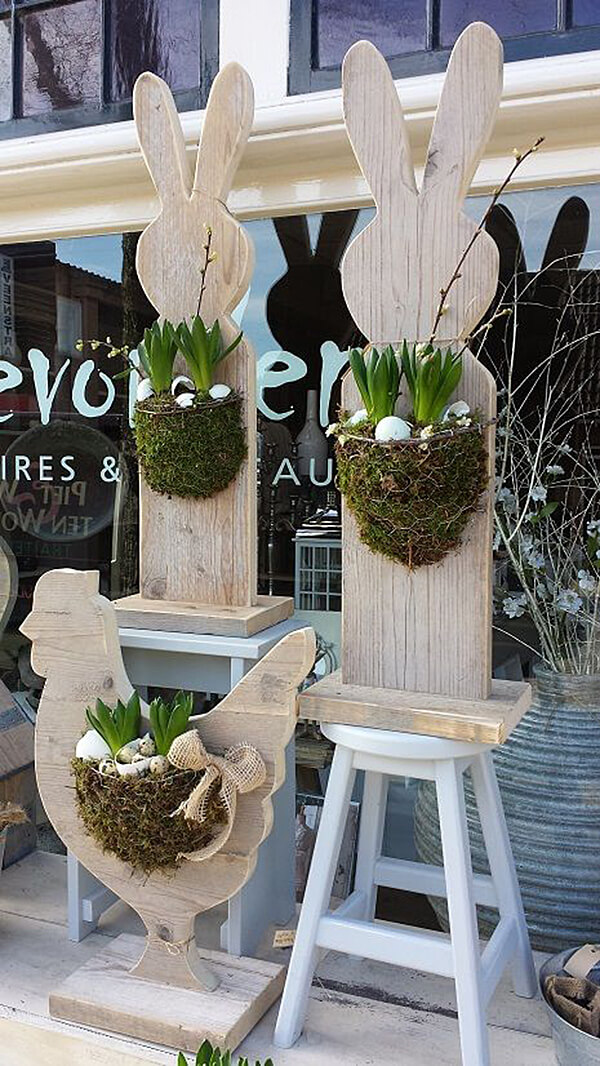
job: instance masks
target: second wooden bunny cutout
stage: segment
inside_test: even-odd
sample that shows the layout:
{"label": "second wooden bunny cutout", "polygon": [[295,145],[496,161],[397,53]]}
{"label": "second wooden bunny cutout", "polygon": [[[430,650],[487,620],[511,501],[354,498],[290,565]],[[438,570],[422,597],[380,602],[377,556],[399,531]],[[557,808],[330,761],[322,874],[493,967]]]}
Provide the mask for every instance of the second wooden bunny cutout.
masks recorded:
{"label": "second wooden bunny cutout", "polygon": [[[493,30],[483,23],[474,23],[463,32],[453,49],[432,130],[421,191],[417,190],[410,146],[402,108],[386,60],[370,42],[360,41],[349,50],[343,64],[344,115],[350,141],[378,208],[375,219],[351,242],[342,264],[343,288],[350,312],[362,332],[373,342],[426,341],[431,334],[442,288],[446,286],[476,226],[462,211],[463,202],[490,134],[499,103],[502,86],[502,44]],[[455,340],[465,337],[479,321],[495,295],[498,272],[498,253],[492,238],[482,232],[461,269],[461,277],[452,290],[437,340]]]}
{"label": "second wooden bunny cutout", "polygon": [[[385,60],[369,42],[359,42],[348,51],[343,68],[344,115],[353,148],[378,208],[374,220],[353,240],[342,262],[342,282],[349,309],[361,331],[375,344],[429,341],[436,321],[441,289],[446,288],[477,227],[462,213],[463,202],[495,119],[502,86],[502,45],[491,27],[477,22],[466,29],[453,49],[433,126],[421,190],[417,188],[402,107]],[[343,508],[344,598],[342,649],[342,681],[347,684],[482,699],[489,697],[491,682],[491,547],[493,518],[492,495],[489,490],[467,526],[460,549],[446,556],[441,564],[412,569],[373,553],[360,540],[354,518],[347,507]],[[487,233],[481,232],[464,260],[436,332],[437,343],[455,343],[469,336],[495,295],[499,262],[496,245]],[[460,395],[485,421],[490,489],[493,477],[494,435],[491,423],[496,411],[496,389],[492,375],[465,350]],[[349,373],[343,381],[342,406],[351,411],[360,406],[356,385]],[[406,410],[406,396],[401,397],[400,414]]]}

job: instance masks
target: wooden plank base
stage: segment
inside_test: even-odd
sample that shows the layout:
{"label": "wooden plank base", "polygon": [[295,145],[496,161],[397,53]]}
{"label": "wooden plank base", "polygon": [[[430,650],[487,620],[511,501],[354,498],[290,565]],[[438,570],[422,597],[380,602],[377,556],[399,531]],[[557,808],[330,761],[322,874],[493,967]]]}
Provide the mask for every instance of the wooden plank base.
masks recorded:
{"label": "wooden plank base", "polygon": [[52,1017],[195,1053],[205,1038],[222,1048],[235,1049],[280,995],[283,987],[285,967],[265,961],[230,956],[222,952],[198,951],[221,981],[215,993],[178,988],[136,978],[129,972],[142,953],[145,938],[124,933],[114,941],[109,948],[88,960],[83,966],[73,972],[49,997],[49,1009]]}
{"label": "wooden plank base", "polygon": [[149,599],[137,594],[114,601],[119,627],[231,637],[250,637],[292,616],[294,608],[293,598],[280,596],[257,596],[257,605],[236,607]]}
{"label": "wooden plank base", "polygon": [[529,708],[531,700],[531,687],[528,683],[493,679],[489,699],[470,699],[381,688],[372,688],[346,684],[341,681],[341,671],[336,671],[301,693],[299,697],[300,715],[304,719],[406,732],[477,743],[502,744]]}

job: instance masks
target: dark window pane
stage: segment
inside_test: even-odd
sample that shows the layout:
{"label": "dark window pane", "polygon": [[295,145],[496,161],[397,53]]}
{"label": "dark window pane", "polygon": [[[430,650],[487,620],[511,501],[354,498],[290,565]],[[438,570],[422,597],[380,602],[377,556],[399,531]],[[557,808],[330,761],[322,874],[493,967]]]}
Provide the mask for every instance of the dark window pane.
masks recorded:
{"label": "dark window pane", "polygon": [[531,33],[555,29],[556,22],[556,0],[504,0],[500,3],[496,0],[441,0],[441,42],[443,46],[451,45],[462,30],[472,21],[479,20],[487,22],[503,37],[513,37]]}
{"label": "dark window pane", "polygon": [[347,49],[357,40],[367,39],[373,42],[387,57],[425,49],[426,27],[425,0],[342,0],[318,0],[317,33],[318,50],[316,60],[317,67],[339,66]]}
{"label": "dark window pane", "polygon": [[600,0],[573,0],[573,21],[574,25],[596,25],[600,24]]}
{"label": "dark window pane", "polygon": [[111,100],[130,99],[135,78],[144,70],[150,70],[164,78],[174,91],[196,88],[200,82],[200,3],[187,0],[110,0],[112,35]]}
{"label": "dark window pane", "polygon": [[32,115],[88,104],[99,105],[101,98],[101,39],[102,35],[101,0],[78,0],[78,2],[23,15],[23,115]]}
{"label": "dark window pane", "polygon": [[3,19],[0,23],[0,122],[11,117],[12,109],[12,67],[11,44],[11,20]]}

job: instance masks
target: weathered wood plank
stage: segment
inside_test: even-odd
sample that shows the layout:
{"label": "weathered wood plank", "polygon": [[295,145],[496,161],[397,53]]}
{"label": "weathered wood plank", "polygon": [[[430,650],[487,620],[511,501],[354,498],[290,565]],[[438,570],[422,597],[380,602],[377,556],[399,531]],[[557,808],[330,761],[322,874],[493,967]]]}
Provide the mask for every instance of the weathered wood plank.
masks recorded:
{"label": "weathered wood plank", "polygon": [[199,603],[149,600],[137,594],[113,601],[117,614],[119,626],[160,631],[222,636],[249,637],[291,617],[295,608],[291,597],[258,596],[256,606],[244,607],[213,606]]}
{"label": "weathered wood plank", "polygon": [[531,687],[527,683],[493,679],[489,698],[468,700],[460,698],[385,688],[371,688],[343,683],[340,671],[336,671],[301,693],[299,698],[300,716],[305,719],[398,731],[446,738],[454,740],[498,745],[504,742],[526,712],[531,702]]}

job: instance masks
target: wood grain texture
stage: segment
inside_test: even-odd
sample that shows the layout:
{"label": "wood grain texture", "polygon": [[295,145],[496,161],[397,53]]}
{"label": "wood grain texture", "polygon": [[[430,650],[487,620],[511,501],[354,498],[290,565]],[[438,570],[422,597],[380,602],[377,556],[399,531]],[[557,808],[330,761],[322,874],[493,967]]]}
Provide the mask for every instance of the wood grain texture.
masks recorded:
{"label": "wood grain texture", "polygon": [[[431,333],[442,287],[446,286],[477,225],[462,212],[462,205],[492,129],[502,90],[502,44],[492,29],[483,23],[474,23],[462,33],[453,49],[432,131],[421,191],[417,190],[402,107],[386,61],[372,44],[363,40],[350,48],[343,63],[343,104],[346,127],[359,164],[375,200],[377,216],[349,245],[342,262],[342,283],[347,305],[361,331],[374,343],[408,340],[425,341]],[[492,238],[485,232],[480,235],[462,268],[459,282],[453,287],[438,335],[439,341],[466,337],[481,318],[495,294],[498,274],[498,251]]]}
{"label": "wood grain texture", "polygon": [[[250,285],[254,259],[252,244],[245,230],[228,211],[225,202],[252,125],[254,109],[252,83],[244,69],[233,62],[224,67],[211,86],[194,174],[187,163],[183,133],[170,90],[160,78],[147,72],[139,76],[134,89],[134,115],[140,148],[160,199],[160,213],[141,234],[137,252],[137,272],[144,291],[161,316],[176,323],[196,313],[207,229],[212,229],[212,249],[216,256],[208,271],[201,313],[208,325],[218,318],[227,343],[239,332],[230,315]],[[233,483],[209,500],[187,500],[157,495],[140,479],[140,593],[147,598],[240,606],[256,604],[256,448],[255,355],[246,339],[219,365],[218,378],[242,394],[244,419],[247,429],[248,457]]]}
{"label": "wood grain texture", "polygon": [[[144,875],[102,850],[86,832],[78,816],[70,768],[76,742],[86,728],[85,709],[99,697],[111,705],[130,696],[133,690],[124,670],[114,608],[98,591],[99,572],[59,570],[42,575],[36,586],[32,611],[21,629],[32,641],[32,663],[36,672],[47,678],[37,716],[35,757],[38,785],[43,804],[59,836],[78,858],[80,862],[140,914],[148,931],[148,946],[135,974],[182,987],[198,987],[199,962],[192,931],[196,914],[230,898],[242,887],[254,870],[257,848],[270,831],[273,815],[271,794],[279,788],[285,777],[285,748],[295,728],[297,688],[314,662],[315,640],[312,629],[296,630],[278,643],[209,714],[190,720],[200,731],[207,750],[221,752],[241,740],[255,745],[265,760],[268,775],[263,787],[238,798],[235,826],[223,850],[203,863],[185,863],[175,872]],[[143,704],[143,728],[148,729],[147,708]]]}
{"label": "wood grain texture", "polygon": [[150,600],[136,595],[112,601],[117,612],[118,626],[123,627],[169,632],[189,633],[230,637],[250,637],[292,616],[295,603],[291,597],[269,596],[258,596],[256,606],[244,607],[209,606],[204,604]]}
{"label": "wood grain texture", "polygon": [[303,719],[399,731],[462,741],[491,744],[503,744],[531,704],[531,687],[527,683],[493,679],[489,699],[471,700],[423,693],[350,685],[342,682],[340,671],[336,671],[302,692],[299,699],[300,715]]}
{"label": "wood grain texture", "polygon": [[[476,227],[462,212],[462,203],[494,122],[502,85],[502,47],[494,31],[478,22],[463,32],[453,51],[432,132],[422,190],[417,191],[402,110],[386,61],[369,42],[359,42],[348,51],[343,68],[344,113],[353,148],[376,201],[377,217],[353,240],[342,262],[342,281],[350,312],[366,336],[375,343],[428,340],[433,325],[442,287],[447,285]],[[437,693],[466,698],[484,699],[490,694],[492,589],[492,497],[488,490],[464,534],[460,550],[446,557],[441,564],[412,570],[370,552],[360,541],[352,514],[343,507],[343,558],[342,673],[345,683]],[[472,331],[494,296],[498,273],[498,252],[490,237],[482,232],[462,266],[458,283],[452,288],[437,340],[455,341]],[[463,377],[455,397],[463,399],[487,421],[496,415],[496,389],[492,376],[466,351]],[[352,411],[362,406],[350,374],[343,379],[342,406]],[[490,488],[493,476],[494,435],[492,428],[486,431]],[[405,395],[398,404],[401,415],[410,408]]]}
{"label": "wood grain texture", "polygon": [[130,971],[143,946],[142,938],[123,933],[104,951],[73,972],[50,996],[50,1015],[54,1017],[96,1028],[121,1033],[143,1041],[192,1052],[196,1052],[203,1040],[208,1039],[215,1045],[233,1050],[237,1047],[281,993],[286,967],[259,960],[232,957],[220,952],[200,952],[202,957],[218,976],[220,983],[216,993],[170,987],[158,981],[148,982],[132,977]]}

